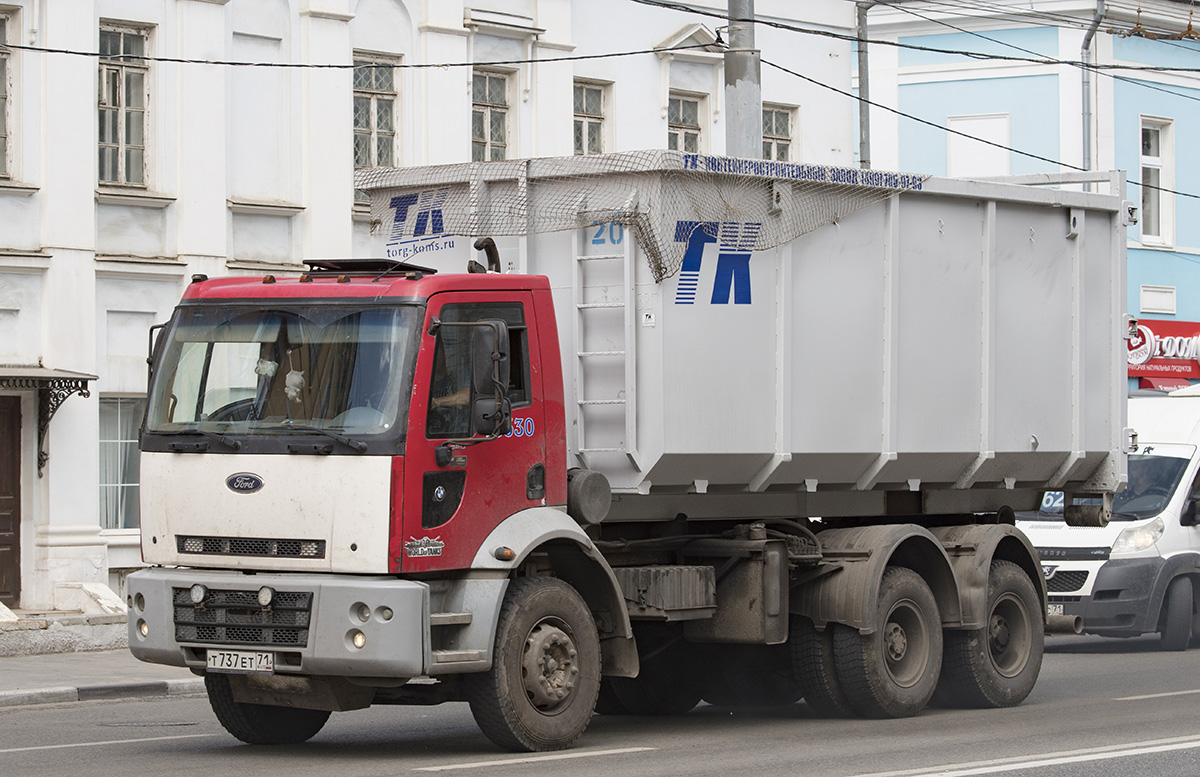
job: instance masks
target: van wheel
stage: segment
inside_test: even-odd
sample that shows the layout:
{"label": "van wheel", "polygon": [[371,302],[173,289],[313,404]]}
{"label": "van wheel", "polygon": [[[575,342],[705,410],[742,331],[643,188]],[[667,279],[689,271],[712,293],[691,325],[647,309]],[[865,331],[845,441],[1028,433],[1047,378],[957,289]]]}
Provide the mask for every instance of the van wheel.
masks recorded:
{"label": "van wheel", "polygon": [[710,646],[709,661],[704,673],[703,699],[714,706],[745,707],[786,706],[798,702],[804,693],[793,675],[788,645],[784,643],[777,645],[745,644],[715,644]]}
{"label": "van wheel", "polygon": [[1180,576],[1173,579],[1169,584],[1164,598],[1162,627],[1160,631],[1160,648],[1166,651],[1181,651],[1186,650],[1191,636],[1193,616],[1193,588],[1190,578]]}
{"label": "van wheel", "polygon": [[470,709],[482,732],[496,745],[514,751],[548,751],[568,748],[584,731],[591,719],[599,691],[601,670],[599,638],[592,616],[581,596],[568,584],[553,577],[526,577],[510,582],[498,617],[492,667],[488,672],[464,676]]}
{"label": "van wheel", "polygon": [[986,624],[979,630],[945,632],[942,672],[933,701],[940,706],[990,708],[1013,706],[1023,701],[1033,689],[1041,669],[1044,645],[1044,624],[1038,615],[1041,611],[1039,596],[1031,581],[1017,564],[1007,561],[993,561],[989,574]]}
{"label": "van wheel", "polygon": [[901,567],[887,567],[881,582],[876,609],[876,628],[870,635],[862,635],[858,630],[842,624],[834,624],[834,661],[838,680],[855,711],[866,717],[877,718],[909,717],[921,711],[930,700],[939,679],[943,648],[941,620],[935,598],[924,580],[915,571]]}
{"label": "van wheel", "polygon": [[681,715],[690,711],[700,702],[702,693],[697,647],[683,640],[682,625],[639,621],[634,624],[634,633],[641,656],[639,675],[634,678],[618,677],[606,678],[601,693],[603,698],[605,684],[609,687],[613,698],[625,714],[655,716]]}
{"label": "van wheel", "polygon": [[267,745],[294,744],[306,741],[318,733],[332,713],[325,711],[245,703],[234,700],[228,677],[220,674],[206,674],[204,680],[209,702],[219,722],[233,736],[245,743]]}
{"label": "van wheel", "polygon": [[791,615],[789,627],[793,673],[802,688],[805,701],[816,716],[831,718],[854,717],[854,710],[838,683],[835,671],[833,655],[833,624],[828,625],[824,631],[818,631],[810,619],[804,616]]}

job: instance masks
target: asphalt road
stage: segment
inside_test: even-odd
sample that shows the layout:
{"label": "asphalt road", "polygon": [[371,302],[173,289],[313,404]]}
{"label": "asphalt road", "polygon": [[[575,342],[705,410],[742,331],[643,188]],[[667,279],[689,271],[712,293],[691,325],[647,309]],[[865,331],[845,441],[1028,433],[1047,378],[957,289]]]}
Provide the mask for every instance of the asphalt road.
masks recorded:
{"label": "asphalt road", "polygon": [[349,777],[418,773],[526,775],[534,772],[602,777],[642,775],[804,775],[808,777],[924,777],[992,774],[1049,776],[1144,775],[1192,777],[1200,773],[1200,650],[1160,654],[1152,637],[1118,641],[1087,637],[1049,638],[1041,680],[1026,704],[1013,709],[958,711],[931,709],[914,718],[890,721],[817,719],[802,702],[785,708],[740,711],[704,706],[677,718],[597,717],[575,748],[562,753],[519,756],[497,751],[477,730],[465,703],[428,707],[380,707],[334,715],[321,733],[303,746],[253,747],[238,743],[218,726],[202,696],[133,701],[38,705],[0,710],[0,775],[127,777],[132,774],[210,777],[244,777],[252,773]]}

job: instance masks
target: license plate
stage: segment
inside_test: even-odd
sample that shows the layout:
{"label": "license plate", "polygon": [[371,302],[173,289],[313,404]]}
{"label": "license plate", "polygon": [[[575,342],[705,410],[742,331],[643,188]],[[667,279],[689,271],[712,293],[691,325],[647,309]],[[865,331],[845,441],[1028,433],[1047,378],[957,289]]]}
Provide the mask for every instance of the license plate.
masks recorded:
{"label": "license plate", "polygon": [[274,669],[274,654],[269,652],[222,650],[216,650],[208,649],[206,664],[208,671],[220,673],[251,674],[272,674]]}
{"label": "license plate", "polygon": [[1063,604],[1047,604],[1047,616],[1060,616],[1064,614],[1063,608]]}

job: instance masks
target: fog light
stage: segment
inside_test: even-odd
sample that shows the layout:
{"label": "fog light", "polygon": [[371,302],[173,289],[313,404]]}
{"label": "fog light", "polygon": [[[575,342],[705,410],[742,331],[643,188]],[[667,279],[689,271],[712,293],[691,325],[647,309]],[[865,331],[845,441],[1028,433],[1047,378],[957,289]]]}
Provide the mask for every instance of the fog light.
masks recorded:
{"label": "fog light", "polygon": [[203,584],[194,584],[190,589],[189,595],[192,603],[198,605],[204,602],[208,595],[208,590]]}
{"label": "fog light", "polygon": [[138,611],[144,611],[145,607],[145,602],[143,594],[138,593],[133,600],[134,605]]}
{"label": "fog light", "polygon": [[382,620],[386,622],[391,620],[394,614],[391,608],[385,607],[380,610],[380,616]]}
{"label": "fog light", "polygon": [[147,637],[149,632],[148,624],[143,620],[139,620],[137,623],[137,627],[138,631],[142,637]]}
{"label": "fog light", "polygon": [[357,608],[357,616],[364,624],[370,620],[371,612],[370,608],[365,604],[359,604]]}
{"label": "fog light", "polygon": [[355,630],[350,633],[351,641],[355,648],[362,649],[365,645],[365,636],[362,631]]}
{"label": "fog light", "polygon": [[264,608],[269,606],[273,601],[275,594],[274,590],[270,587],[264,586],[259,589],[257,596],[258,603]]}

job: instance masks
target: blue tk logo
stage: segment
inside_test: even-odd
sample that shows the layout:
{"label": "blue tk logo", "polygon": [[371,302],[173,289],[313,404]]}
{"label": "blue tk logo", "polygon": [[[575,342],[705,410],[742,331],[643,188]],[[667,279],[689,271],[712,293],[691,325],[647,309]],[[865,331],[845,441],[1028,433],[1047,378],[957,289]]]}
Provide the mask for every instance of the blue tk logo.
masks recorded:
{"label": "blue tk logo", "polygon": [[733,304],[751,304],[750,255],[763,224],[757,223],[678,221],[674,241],[687,243],[680,272],[675,305],[695,305],[704,248],[707,244],[719,242],[720,247],[710,304],[729,304],[732,295]]}
{"label": "blue tk logo", "polygon": [[228,488],[236,493],[249,494],[254,493],[260,490],[264,487],[264,482],[262,478],[252,473],[237,473],[228,477],[225,482]]}

